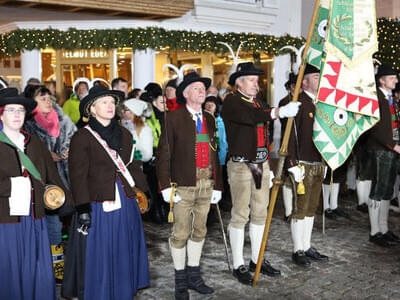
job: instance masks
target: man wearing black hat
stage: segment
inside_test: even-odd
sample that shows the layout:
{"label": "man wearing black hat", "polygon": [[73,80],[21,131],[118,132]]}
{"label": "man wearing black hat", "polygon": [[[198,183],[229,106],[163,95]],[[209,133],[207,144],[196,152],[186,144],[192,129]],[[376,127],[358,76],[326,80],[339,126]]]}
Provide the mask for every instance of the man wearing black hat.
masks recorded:
{"label": "man wearing black hat", "polygon": [[211,84],[211,79],[200,77],[195,71],[187,74],[176,90],[178,102],[186,104],[183,108],[167,113],[165,121],[165,129],[162,133],[157,154],[157,173],[160,187],[164,200],[169,203],[173,213],[173,229],[169,240],[170,248],[175,270],[175,299],[189,299],[188,288],[193,289],[202,294],[213,294],[213,289],[205,284],[200,274],[200,258],[207,230],[206,225],[210,204],[217,203],[221,199],[222,183],[222,176],[218,160],[215,119],[211,114],[201,109],[206,96],[206,90]]}
{"label": "man wearing black hat", "polygon": [[378,89],[377,89],[380,113],[380,121],[370,130],[367,145],[371,152],[373,174],[368,207],[371,229],[369,241],[383,247],[388,247],[392,246],[396,243],[400,243],[400,239],[388,229],[388,217],[390,201],[393,195],[393,188],[397,172],[397,167],[396,162],[400,153],[399,138],[399,121],[397,115],[398,108],[393,100],[392,91],[395,87],[398,81],[396,72],[388,65],[384,64],[379,67],[376,77]]}
{"label": "man wearing black hat", "polygon": [[175,78],[176,79],[169,80],[165,88],[166,103],[168,110],[169,111],[173,111],[177,109],[181,108],[185,105],[177,103],[176,91],[177,85],[177,79]]}
{"label": "man wearing black hat", "polygon": [[311,246],[311,238],[314,220],[319,204],[323,180],[325,175],[325,166],[323,165],[321,156],[313,142],[313,127],[315,112],[315,104],[318,90],[319,80],[319,70],[311,65],[307,63],[302,84],[303,91],[299,96],[298,101],[302,103],[299,112],[295,118],[294,127],[291,133],[288,150],[289,154],[288,159],[289,167],[288,171],[293,175],[294,179],[297,183],[304,182],[305,193],[297,195],[297,201],[293,206],[293,210],[291,216],[291,232],[294,248],[292,258],[295,263],[304,267],[311,267],[311,260],[323,262],[328,260],[328,257],[319,253],[315,248]]}
{"label": "man wearing black hat", "polygon": [[[254,64],[250,62],[238,64],[236,71],[230,76],[228,84],[237,88],[235,92],[226,96],[221,114],[225,123],[228,145],[228,160],[227,164],[228,180],[231,188],[232,202],[232,213],[229,229],[230,242],[233,254],[234,276],[243,284],[252,284],[252,277],[244,263],[243,257],[244,229],[250,217],[249,233],[251,242],[252,255],[249,267],[250,271],[254,271],[258,257],[263,235],[269,201],[270,173],[268,158],[268,122],[280,117],[292,117],[296,115],[300,104],[291,102],[280,108],[266,108],[263,102],[256,98],[259,90],[258,82],[259,76],[263,74],[262,70],[255,68]],[[280,271],[273,268],[268,261],[264,260],[261,269],[262,273],[271,276],[280,275]]]}
{"label": "man wearing black hat", "polygon": [[[285,170],[284,172],[285,176],[284,183],[282,187],[282,195],[284,206],[285,214],[285,221],[288,221],[292,211],[293,199],[293,189],[292,184],[290,179],[287,175],[287,163],[284,168]],[[280,107],[285,105],[291,101],[293,96],[297,79],[297,74],[296,76],[292,71],[289,75],[288,81],[285,83],[285,87],[288,92],[287,96],[280,100],[278,106]],[[281,125],[281,140],[282,142],[287,122],[287,118],[280,119]]]}

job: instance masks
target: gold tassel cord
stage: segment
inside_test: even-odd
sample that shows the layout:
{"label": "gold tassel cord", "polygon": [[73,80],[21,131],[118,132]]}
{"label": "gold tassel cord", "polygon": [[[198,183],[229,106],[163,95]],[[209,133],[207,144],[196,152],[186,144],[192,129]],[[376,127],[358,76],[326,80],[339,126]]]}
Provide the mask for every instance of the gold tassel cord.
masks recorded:
{"label": "gold tassel cord", "polygon": [[170,208],[168,216],[168,221],[169,223],[173,223],[174,222],[173,211],[174,201],[173,201],[176,190],[177,183],[171,183],[171,188],[172,188],[170,196]]}
{"label": "gold tassel cord", "polygon": [[[304,195],[305,193],[305,188],[303,180],[301,179],[298,184],[297,189],[297,194],[300,195]],[[304,171],[304,166],[300,164],[297,166],[302,170],[302,174]]]}

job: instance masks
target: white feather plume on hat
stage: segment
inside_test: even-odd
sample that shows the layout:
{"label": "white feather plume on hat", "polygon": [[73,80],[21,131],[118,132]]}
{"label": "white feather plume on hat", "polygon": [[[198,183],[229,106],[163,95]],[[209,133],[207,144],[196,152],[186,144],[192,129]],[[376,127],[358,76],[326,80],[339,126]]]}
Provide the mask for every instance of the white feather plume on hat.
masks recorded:
{"label": "white feather plume on hat", "polygon": [[2,78],[0,76],[0,88],[7,88],[8,86],[7,87],[7,82]]}
{"label": "white feather plume on hat", "polygon": [[164,69],[168,67],[174,70],[177,75],[177,79],[176,86],[177,86],[183,81],[184,75],[184,71],[187,69],[192,69],[196,71],[197,71],[197,69],[194,65],[190,64],[187,64],[183,65],[178,69],[175,65],[167,63],[168,64],[164,64],[162,68],[162,71],[164,71]]}
{"label": "white feather plume on hat", "polygon": [[85,77],[80,77],[76,79],[73,84],[73,92],[75,92],[76,86],[81,82],[83,82],[87,84],[88,88],[88,91],[91,87],[91,83],[89,79]]}
{"label": "white feather plume on hat", "polygon": [[218,42],[216,43],[221,44],[227,47],[229,51],[232,56],[233,60],[233,64],[230,70],[228,75],[230,75],[237,71],[237,67],[239,63],[239,55],[242,45],[246,42],[241,42],[235,54],[232,48],[228,43],[222,42]]}
{"label": "white feather plume on hat", "polygon": [[91,80],[85,77],[80,77],[76,79],[73,84],[73,91],[75,91],[76,86],[81,82],[83,82],[87,84],[89,90],[93,87],[95,82],[100,81],[106,83],[107,87],[110,88],[112,88],[111,87],[110,83],[102,78],[95,78]]}
{"label": "white feather plume on hat", "polygon": [[94,84],[98,81],[104,82],[107,86],[109,88],[111,88],[111,84],[109,82],[102,78],[93,78],[90,82],[89,89],[94,86]]}
{"label": "white feather plume on hat", "polygon": [[379,66],[383,64],[377,59],[373,58],[372,58],[374,66],[374,74],[376,75],[378,71]]}
{"label": "white feather plume on hat", "polygon": [[296,55],[296,63],[295,61],[292,65],[292,72],[296,75],[298,74],[300,67],[302,59],[302,53],[305,47],[305,44],[298,49],[296,47],[288,45],[281,48],[280,50],[288,49],[295,53]]}

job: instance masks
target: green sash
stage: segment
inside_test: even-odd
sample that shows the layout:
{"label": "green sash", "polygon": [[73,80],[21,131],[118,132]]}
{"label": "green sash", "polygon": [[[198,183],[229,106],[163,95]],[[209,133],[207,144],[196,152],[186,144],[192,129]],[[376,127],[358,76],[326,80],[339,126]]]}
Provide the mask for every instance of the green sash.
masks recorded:
{"label": "green sash", "polygon": [[36,168],[33,163],[28,156],[15,145],[7,136],[3,131],[0,131],[0,142],[2,142],[10,145],[16,149],[17,149],[20,160],[23,167],[36,179],[40,181],[41,181],[41,176],[39,172]]}

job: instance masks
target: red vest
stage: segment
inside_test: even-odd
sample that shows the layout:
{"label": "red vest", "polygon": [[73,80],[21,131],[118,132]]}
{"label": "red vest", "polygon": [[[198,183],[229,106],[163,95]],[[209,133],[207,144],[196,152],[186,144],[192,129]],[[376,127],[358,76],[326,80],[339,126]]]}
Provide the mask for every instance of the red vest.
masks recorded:
{"label": "red vest", "polygon": [[196,133],[196,167],[201,168],[205,168],[209,166],[211,162],[210,150],[209,145],[210,140],[207,132],[206,121],[203,115],[202,122],[202,128],[201,133]]}

